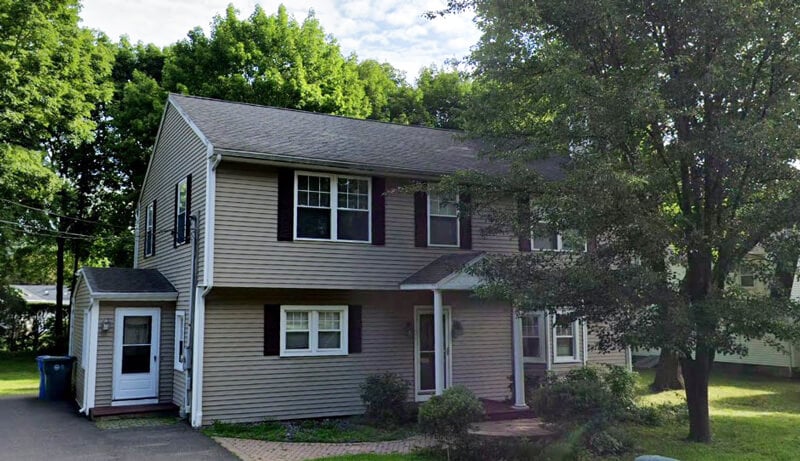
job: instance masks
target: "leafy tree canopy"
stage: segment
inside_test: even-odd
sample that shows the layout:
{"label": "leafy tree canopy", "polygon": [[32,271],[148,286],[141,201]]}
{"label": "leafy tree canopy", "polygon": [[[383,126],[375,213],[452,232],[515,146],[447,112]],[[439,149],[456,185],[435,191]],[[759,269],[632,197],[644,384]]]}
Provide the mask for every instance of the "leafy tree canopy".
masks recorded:
{"label": "leafy tree canopy", "polygon": [[[710,441],[707,392],[709,371],[717,353],[746,353],[745,339],[763,338],[771,342],[798,338],[798,307],[787,299],[743,291],[731,282],[753,248],[763,245],[777,262],[779,248],[791,248],[800,215],[800,174],[798,170],[800,67],[800,5],[790,0],[721,0],[645,2],[544,0],[513,2],[478,0],[450,2],[450,11],[474,7],[484,35],[473,54],[478,90],[466,124],[471,132],[486,139],[492,155],[512,164],[509,174],[499,177],[459,176],[446,183],[472,183],[474,206],[487,208],[497,229],[511,230],[526,239],[534,227],[539,238],[572,229],[593,237],[588,252],[571,254],[540,252],[490,260],[479,270],[488,282],[485,290],[525,308],[562,312],[562,323],[578,317],[593,322],[601,338],[600,348],[665,347],[679,352],[690,413],[690,439]],[[531,166],[543,157],[562,159],[565,174],[561,181],[545,181]]]}

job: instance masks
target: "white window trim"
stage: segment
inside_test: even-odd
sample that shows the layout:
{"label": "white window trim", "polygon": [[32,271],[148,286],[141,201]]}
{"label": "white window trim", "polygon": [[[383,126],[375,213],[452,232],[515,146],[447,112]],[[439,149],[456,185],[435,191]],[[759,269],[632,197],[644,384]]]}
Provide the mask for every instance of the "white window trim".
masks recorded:
{"label": "white window trim", "polygon": [[[176,194],[175,198],[176,202],[175,211],[175,228],[174,230],[175,234],[174,241],[176,246],[180,246],[188,242],[188,232],[187,226],[189,218],[188,209],[189,198],[188,175],[179,181],[175,192]],[[177,225],[179,221],[178,217],[181,213],[180,189],[184,183],[186,187],[186,203],[182,205],[184,208],[183,212],[186,216],[184,222],[184,238],[180,242],[178,239],[178,229]]]}
{"label": "white window trim", "polygon": [[[531,251],[547,251],[558,252],[575,253],[575,250],[568,250],[563,248],[562,232],[556,232],[556,249],[535,248],[535,241],[536,233],[532,228],[531,233]],[[588,251],[588,239],[584,239],[584,247],[583,252]]]}
{"label": "white window trim", "polygon": [[[349,243],[372,244],[372,178],[368,177],[349,175],[339,175],[324,173],[305,171],[295,171],[293,193],[293,233],[294,240],[303,241],[323,241],[327,242],[332,241]],[[298,208],[300,207],[298,199],[298,176],[308,176],[325,177],[330,179],[330,207],[307,207],[309,208],[330,209],[331,239],[303,237],[298,237]],[[367,196],[368,204],[368,240],[356,240],[338,239],[338,179],[346,179],[365,180],[368,184]]]}
{"label": "white window trim", "polygon": [[[348,305],[342,305],[323,306],[303,305],[282,305],[280,309],[280,357],[334,356],[348,356]],[[309,312],[309,348],[301,350],[295,349],[286,350],[286,315],[287,311],[296,312]],[[341,347],[337,349],[319,349],[318,346],[319,319],[318,312],[340,312],[341,332],[340,337],[341,343]]]}
{"label": "white window trim", "polygon": [[[155,230],[153,225],[155,216],[154,217],[155,210],[154,203],[156,202],[152,202],[146,206],[145,244],[144,256],[149,257],[154,255],[155,239]],[[150,244],[148,247],[148,233],[150,237]]]}
{"label": "white window trim", "polygon": [[571,356],[558,356],[557,339],[560,338],[567,338],[571,336],[558,336],[557,331],[556,318],[553,316],[552,323],[552,339],[553,363],[580,363],[580,357],[578,340],[579,324],[578,320],[572,322],[572,329],[573,355]]}
{"label": "white window trim", "polygon": [[[545,313],[538,311],[535,312],[525,311],[522,316],[524,320],[525,315],[535,315],[538,320],[540,348],[540,355],[537,357],[524,355],[524,348],[523,351],[523,361],[526,363],[545,363],[548,350],[546,338]],[[523,342],[526,337],[523,328],[522,336]]]}
{"label": "white window trim", "polygon": [[[459,248],[461,244],[460,239],[460,218],[458,210],[455,217],[456,223],[456,242],[454,245],[440,244],[435,244],[431,243],[431,217],[441,217],[454,218],[450,215],[433,214],[431,211],[431,199],[432,195],[438,195],[429,193],[427,195],[427,243],[429,247]],[[459,204],[459,194],[456,194],[454,203]]]}
{"label": "white window trim", "polygon": [[88,363],[88,359],[90,344],[89,342],[90,338],[91,311],[88,309],[83,309],[83,331],[81,357],[81,368],[85,370]]}
{"label": "white window trim", "polygon": [[[180,310],[175,311],[174,352],[174,370],[181,371],[185,371],[185,361],[184,352],[186,341],[185,337],[186,311]],[[184,343],[184,348],[180,347],[181,339]]]}

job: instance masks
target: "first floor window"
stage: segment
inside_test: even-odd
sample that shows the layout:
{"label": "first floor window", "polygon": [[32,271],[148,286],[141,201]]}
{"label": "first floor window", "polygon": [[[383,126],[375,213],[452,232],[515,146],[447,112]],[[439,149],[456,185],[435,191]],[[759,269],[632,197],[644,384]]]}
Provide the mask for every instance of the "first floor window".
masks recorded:
{"label": "first floor window", "polygon": [[364,178],[323,174],[298,173],[296,177],[296,238],[366,242],[370,241],[371,184],[369,178]]}
{"label": "first floor window", "polygon": [[459,197],[435,194],[429,194],[428,199],[428,216],[429,222],[428,230],[429,234],[428,243],[431,246],[451,246],[455,247],[459,246],[458,198]]}
{"label": "first floor window", "polygon": [[174,369],[182,372],[185,368],[185,356],[184,358],[185,350],[185,311],[176,311],[175,324],[175,337],[174,342],[175,346],[174,361]]}
{"label": "first floor window", "polygon": [[544,350],[542,338],[544,314],[537,312],[525,312],[522,316],[522,329],[523,351],[523,356],[528,359],[542,359],[544,356]]}
{"label": "first floor window", "polygon": [[155,201],[147,206],[146,211],[145,238],[145,250],[144,255],[147,257],[153,255],[155,250]]}
{"label": "first floor window", "polygon": [[281,356],[345,355],[347,354],[347,306],[281,306]]}
{"label": "first floor window", "polygon": [[574,361],[578,360],[577,347],[577,340],[578,322],[576,321],[566,325],[558,324],[556,321],[553,329],[554,333],[554,341],[555,361]]}

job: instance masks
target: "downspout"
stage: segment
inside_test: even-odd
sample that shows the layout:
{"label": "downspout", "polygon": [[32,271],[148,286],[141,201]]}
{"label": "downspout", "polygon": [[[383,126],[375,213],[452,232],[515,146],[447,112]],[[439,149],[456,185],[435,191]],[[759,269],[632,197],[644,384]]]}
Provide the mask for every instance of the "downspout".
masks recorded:
{"label": "downspout", "polygon": [[196,214],[190,216],[190,223],[192,244],[191,259],[191,274],[189,299],[190,321],[189,336],[187,344],[189,345],[189,353],[185,355],[192,358],[188,362],[185,371],[187,373],[186,386],[184,400],[184,412],[187,413],[192,410],[189,404],[193,385],[191,377],[191,372],[194,366],[193,339],[197,283],[198,241],[198,220]]}
{"label": "downspout", "polygon": [[[201,298],[192,304],[190,336],[189,343],[192,347],[191,360],[190,389],[188,395],[190,399],[191,423],[192,427],[200,427],[202,423],[202,384],[203,366],[205,306],[207,297],[213,287],[214,246],[215,210],[216,186],[216,170],[222,159],[222,154],[214,152],[213,146],[208,142],[207,149],[206,190],[204,236],[204,277],[202,290],[199,294]],[[195,283],[192,293],[194,297],[200,290]]]}

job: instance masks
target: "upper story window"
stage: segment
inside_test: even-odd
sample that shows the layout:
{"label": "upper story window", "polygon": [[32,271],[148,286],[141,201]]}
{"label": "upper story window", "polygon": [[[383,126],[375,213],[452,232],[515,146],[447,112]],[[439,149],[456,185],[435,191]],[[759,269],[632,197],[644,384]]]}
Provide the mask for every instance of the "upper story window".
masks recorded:
{"label": "upper story window", "polygon": [[523,314],[521,319],[522,325],[523,357],[528,361],[544,361],[544,343],[543,339],[544,323],[544,314],[540,312],[532,312],[528,311]]}
{"label": "upper story window", "polygon": [[587,240],[577,230],[567,230],[560,232],[554,232],[543,224],[535,227],[532,233],[531,246],[533,250],[570,251],[579,252],[587,250]]}
{"label": "upper story window", "polygon": [[458,196],[450,196],[435,194],[428,194],[428,246],[437,246],[458,247],[460,244],[459,240],[460,232],[459,228],[458,205]]}
{"label": "upper story window", "polygon": [[289,356],[344,355],[348,354],[347,346],[348,342],[348,306],[281,306],[280,317],[280,356]]}
{"label": "upper story window", "polygon": [[297,239],[333,240],[341,241],[369,242],[371,238],[371,182],[370,178],[312,173],[297,173],[295,183],[296,198],[295,225]]}
{"label": "upper story window", "polygon": [[181,179],[176,186],[175,195],[175,217],[174,240],[175,245],[179,245],[188,242],[189,238],[189,228],[190,230],[189,218],[190,212],[191,176]]}
{"label": "upper story window", "polygon": [[554,362],[575,362],[579,360],[578,355],[577,333],[578,331],[578,321],[571,322],[567,325],[556,324],[554,319],[553,335],[554,349]]}
{"label": "upper story window", "polygon": [[155,255],[155,214],[156,202],[154,201],[146,207],[145,231],[145,241],[144,256],[147,257]]}

